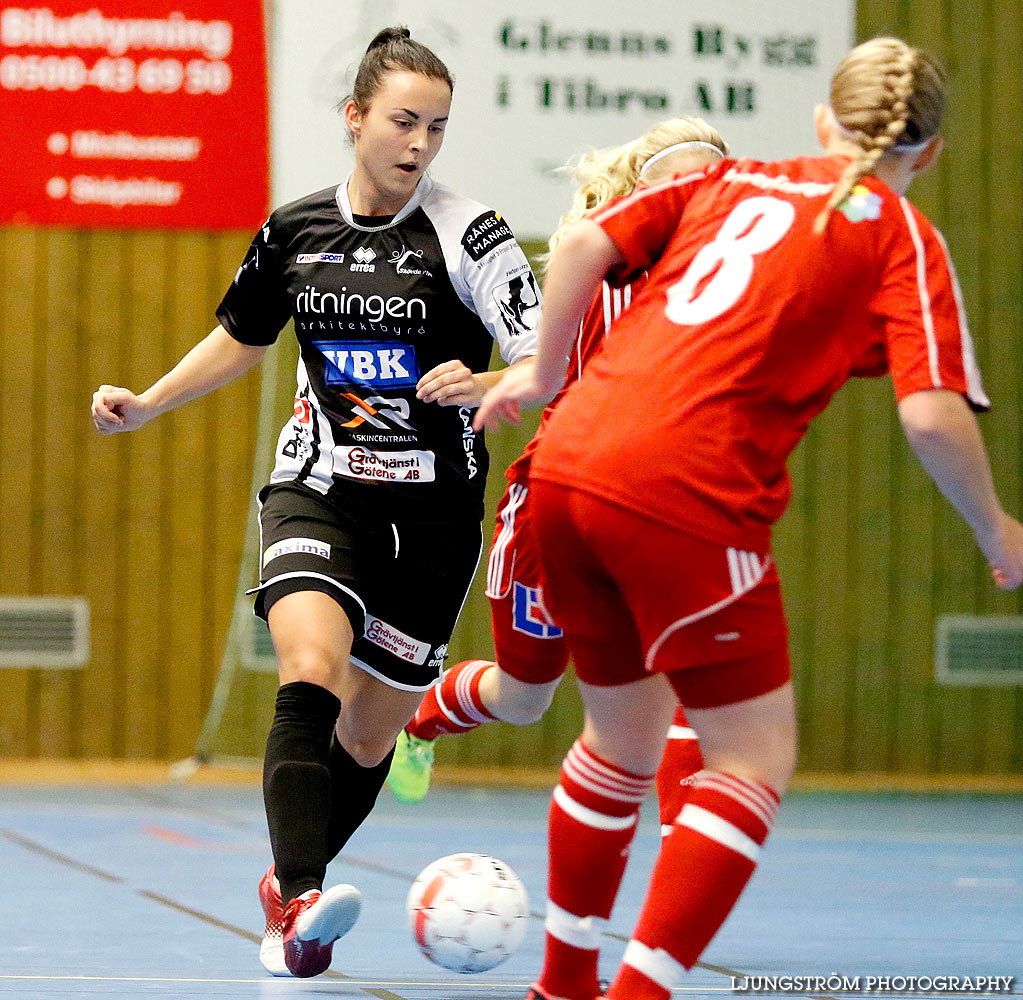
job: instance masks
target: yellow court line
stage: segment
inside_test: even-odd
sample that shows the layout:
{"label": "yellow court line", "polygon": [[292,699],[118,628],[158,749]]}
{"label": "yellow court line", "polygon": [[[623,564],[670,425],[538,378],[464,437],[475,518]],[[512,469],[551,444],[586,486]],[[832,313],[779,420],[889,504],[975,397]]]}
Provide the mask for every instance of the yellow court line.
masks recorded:
{"label": "yellow court line", "polygon": [[[790,790],[809,792],[956,794],[1023,794],[1023,775],[993,774],[922,774],[797,772],[790,784]],[[168,783],[175,780],[176,765],[170,762],[97,759],[75,760],[0,758],[0,783],[16,785],[65,785],[88,784],[122,787]],[[557,783],[558,769],[525,767],[487,768],[438,765],[434,771],[434,784],[451,786],[480,785],[494,787],[550,788]],[[259,761],[233,760],[197,765],[180,778],[187,784],[214,786],[259,786],[261,779]]]}
{"label": "yellow court line", "polygon": [[155,983],[159,982],[170,983],[204,983],[249,984],[264,983],[269,981],[265,978],[253,979],[200,978],[162,977],[132,977],[65,975],[56,975],[0,974],[0,980],[31,981],[55,981]]}

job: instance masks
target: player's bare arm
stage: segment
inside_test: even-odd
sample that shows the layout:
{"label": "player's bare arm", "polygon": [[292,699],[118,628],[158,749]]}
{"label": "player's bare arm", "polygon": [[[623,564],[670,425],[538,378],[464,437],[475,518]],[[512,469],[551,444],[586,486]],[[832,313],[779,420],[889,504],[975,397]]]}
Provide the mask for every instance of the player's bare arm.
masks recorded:
{"label": "player's bare arm", "polygon": [[459,360],[448,361],[432,369],[423,375],[417,384],[417,398],[425,402],[435,402],[442,406],[477,407],[488,390],[499,383],[507,373],[531,360],[532,355],[500,370],[474,373]]}
{"label": "player's bare arm", "polygon": [[614,266],[624,263],[624,257],[601,227],[587,219],[582,219],[566,234],[554,252],[547,276],[537,355],[515,375],[503,379],[485,395],[474,422],[475,429],[496,429],[501,421],[518,422],[520,408],[548,404],[563,384],[570,350],[578,331],[580,321],[602,280]]}
{"label": "player's bare arm", "polygon": [[210,334],[189,351],[174,368],[143,393],[137,395],[126,388],[102,384],[92,397],[91,416],[96,429],[103,435],[138,429],[154,417],[223,386],[246,372],[262,360],[267,347],[244,345],[233,338],[219,324]]}
{"label": "player's bare arm", "polygon": [[989,463],[977,423],[966,402],[958,393],[943,389],[915,392],[899,403],[899,416],[908,441],[927,472],[944,495],[972,529],[979,546],[991,565],[993,580],[1002,589],[1014,589],[1023,584],[1023,526],[1003,511],[996,494]]}

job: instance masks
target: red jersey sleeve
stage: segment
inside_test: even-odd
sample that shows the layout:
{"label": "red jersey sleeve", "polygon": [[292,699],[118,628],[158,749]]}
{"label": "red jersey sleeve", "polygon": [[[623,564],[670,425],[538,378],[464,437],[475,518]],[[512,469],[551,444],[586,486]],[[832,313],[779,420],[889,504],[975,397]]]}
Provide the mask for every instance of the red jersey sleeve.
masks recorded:
{"label": "red jersey sleeve", "polygon": [[963,306],[961,293],[946,244],[935,228],[903,197],[897,201],[902,215],[888,231],[880,285],[870,304],[871,312],[882,327],[889,366],[898,400],[918,391],[942,387],[963,395],[974,410],[985,410],[991,405],[984,391]]}
{"label": "red jersey sleeve", "polygon": [[625,257],[625,262],[606,276],[612,284],[624,284],[633,280],[650,266],[660,255],[678,226],[680,217],[698,182],[707,176],[706,170],[678,177],[659,185],[643,188],[614,200],[588,217],[602,228]]}

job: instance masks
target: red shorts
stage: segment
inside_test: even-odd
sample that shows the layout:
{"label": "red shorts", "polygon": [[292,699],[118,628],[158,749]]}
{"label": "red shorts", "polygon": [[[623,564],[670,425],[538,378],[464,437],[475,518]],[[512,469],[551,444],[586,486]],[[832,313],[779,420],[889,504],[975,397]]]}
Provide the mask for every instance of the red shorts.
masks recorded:
{"label": "red shorts", "polygon": [[525,485],[512,481],[501,500],[496,514],[496,526],[488,563],[487,595],[491,603],[492,627],[497,661],[504,672],[525,683],[540,684],[558,679],[565,671],[568,660],[568,648],[560,628],[555,625],[545,609],[538,552],[527,504],[529,490]]}
{"label": "red shorts", "polygon": [[547,609],[564,629],[578,677],[587,683],[600,686],[618,685],[637,680],[652,672],[667,673],[685,707],[706,708],[739,702],[774,690],[790,678],[786,627],[777,572],[769,553],[727,548],[635,513],[586,492],[535,479],[530,484],[531,519],[542,559]]}

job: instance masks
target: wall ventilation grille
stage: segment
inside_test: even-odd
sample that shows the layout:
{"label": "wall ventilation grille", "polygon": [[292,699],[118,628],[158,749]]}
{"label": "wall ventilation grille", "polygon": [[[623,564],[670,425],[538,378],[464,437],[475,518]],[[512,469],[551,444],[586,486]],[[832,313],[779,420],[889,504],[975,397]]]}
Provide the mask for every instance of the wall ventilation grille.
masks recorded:
{"label": "wall ventilation grille", "polygon": [[1023,616],[989,616],[947,615],[937,619],[935,635],[935,678],[941,684],[988,686],[1023,685]]}
{"label": "wall ventilation grille", "polygon": [[90,658],[89,605],[84,597],[20,597],[0,596],[0,667],[24,668],[35,667],[62,669],[83,667]]}

